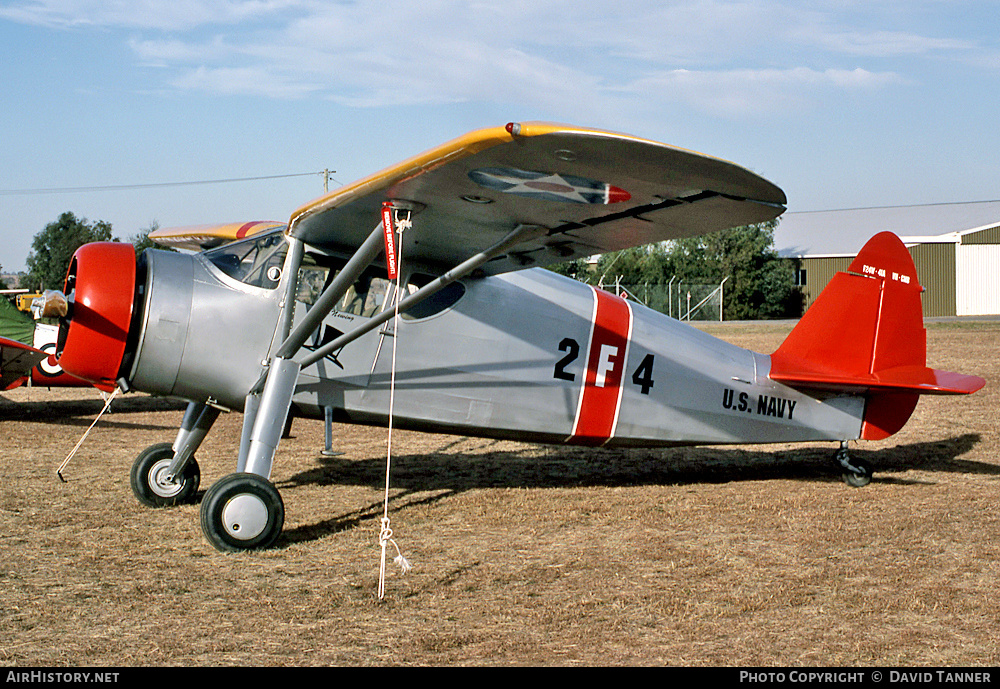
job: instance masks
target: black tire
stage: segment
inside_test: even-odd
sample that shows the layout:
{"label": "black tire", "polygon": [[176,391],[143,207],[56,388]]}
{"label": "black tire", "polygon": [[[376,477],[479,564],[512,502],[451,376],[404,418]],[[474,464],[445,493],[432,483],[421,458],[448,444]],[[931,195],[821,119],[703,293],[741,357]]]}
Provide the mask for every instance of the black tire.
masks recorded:
{"label": "black tire", "polygon": [[871,482],[873,471],[871,465],[862,460],[851,459],[849,463],[859,471],[845,471],[842,475],[842,479],[850,486],[858,488],[867,486]]}
{"label": "black tire", "polygon": [[249,473],[236,473],[223,477],[207,490],[201,504],[201,526],[206,539],[217,549],[223,552],[237,552],[266,549],[274,543],[282,531],[284,519],[284,506],[279,492],[270,481],[258,475]]}
{"label": "black tire", "polygon": [[192,501],[199,487],[200,481],[200,469],[194,457],[189,460],[177,482],[167,483],[161,479],[172,461],[174,454],[171,443],[152,444],[137,456],[130,472],[130,482],[133,493],[140,503],[153,508],[172,506]]}

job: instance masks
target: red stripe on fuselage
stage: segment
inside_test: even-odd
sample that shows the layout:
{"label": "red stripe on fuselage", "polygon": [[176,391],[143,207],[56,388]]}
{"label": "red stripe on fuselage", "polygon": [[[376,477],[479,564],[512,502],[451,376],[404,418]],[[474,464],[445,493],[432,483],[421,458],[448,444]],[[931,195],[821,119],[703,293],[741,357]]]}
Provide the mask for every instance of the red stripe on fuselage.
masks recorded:
{"label": "red stripe on fuselage", "polygon": [[631,308],[625,300],[599,289],[592,288],[595,303],[590,340],[588,345],[585,376],[572,433],[568,441],[577,444],[600,445],[613,436],[621,403],[622,386],[627,360],[632,317]]}

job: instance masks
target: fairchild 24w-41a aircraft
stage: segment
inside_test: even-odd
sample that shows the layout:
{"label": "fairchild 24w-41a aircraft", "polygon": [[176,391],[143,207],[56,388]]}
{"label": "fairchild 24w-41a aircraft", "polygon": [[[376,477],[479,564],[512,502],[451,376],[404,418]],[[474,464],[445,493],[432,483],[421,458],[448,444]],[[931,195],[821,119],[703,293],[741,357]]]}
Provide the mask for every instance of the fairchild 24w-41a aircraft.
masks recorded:
{"label": "fairchild 24w-41a aircraft", "polygon": [[888,232],[872,238],[846,272],[837,275],[775,353],[768,356],[739,348],[649,309],[538,267],[618,249],[770,220],[784,212],[786,195],[773,184],[733,163],[631,136],[540,122],[478,130],[322,197],[294,212],[289,221],[157,232],[153,239],[206,249],[196,254],[148,250],[138,257],[130,244],[100,243],[80,247],[68,270],[58,361],[64,370],[107,390],[120,387],[189,401],[175,442],[153,445],[137,456],[130,475],[137,499],[153,507],[192,499],[201,476],[194,455],[221,410],[242,410],[245,424],[234,470],[205,491],[200,519],[206,538],[221,551],[254,550],[272,545],[283,527],[284,503],[269,477],[288,414],[369,424],[388,424],[397,427],[490,437],[609,447],[831,441],[849,483],[867,484],[872,469],[848,456],[847,440],[885,438],[904,426],[921,394],[973,393],[985,383],[981,378],[928,369],[919,284],[909,252]]}

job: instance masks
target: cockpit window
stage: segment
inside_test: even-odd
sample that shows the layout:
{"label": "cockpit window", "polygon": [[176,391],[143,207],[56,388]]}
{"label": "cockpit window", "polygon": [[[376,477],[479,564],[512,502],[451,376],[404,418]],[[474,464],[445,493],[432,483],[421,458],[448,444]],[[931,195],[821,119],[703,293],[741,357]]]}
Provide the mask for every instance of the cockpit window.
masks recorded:
{"label": "cockpit window", "polygon": [[350,313],[366,317],[374,316],[385,308],[388,304],[393,285],[388,279],[369,270],[362,274],[360,278],[352,285],[337,304],[336,310],[345,313]]}
{"label": "cockpit window", "polygon": [[[393,290],[393,282],[387,279],[384,271],[372,265],[347,290],[334,307],[335,311],[369,318],[392,306],[391,297]],[[324,289],[331,284],[344,264],[343,260],[307,255],[299,272],[296,300],[310,306],[315,303]],[[453,306],[465,293],[465,287],[459,282],[455,282],[410,309],[401,316],[405,319],[412,320],[427,318]],[[411,294],[435,278],[428,275],[414,274],[404,288],[404,296]]]}
{"label": "cockpit window", "polygon": [[[460,282],[453,282],[419,303],[407,310],[402,316],[405,320],[417,320],[427,318],[442,312],[451,307],[460,300],[465,293],[465,286]],[[425,275],[413,275],[407,288],[409,294],[414,292],[419,288],[434,279]]]}
{"label": "cockpit window", "polygon": [[[250,286],[274,290],[280,282],[288,246],[281,231],[263,234],[205,251],[205,258],[230,277]],[[371,318],[389,306],[394,284],[386,278],[385,271],[376,266],[370,266],[348,289],[335,306],[334,311]],[[346,262],[340,259],[310,253],[305,254],[298,276],[296,300],[308,305],[314,304],[326,287],[331,283]],[[406,320],[425,319],[449,309],[465,295],[465,286],[460,282],[454,282],[406,311],[402,316]],[[412,275],[404,288],[404,296],[412,294],[433,280],[433,276],[419,273]]]}
{"label": "cockpit window", "polygon": [[205,252],[204,256],[214,265],[231,277],[245,284],[266,289],[275,289],[279,283],[287,249],[287,244],[281,231],[265,234],[245,240],[228,244]]}
{"label": "cockpit window", "polygon": [[316,303],[322,292],[328,278],[329,268],[325,266],[316,264],[309,260],[301,266],[299,271],[296,294],[296,300],[310,306]]}

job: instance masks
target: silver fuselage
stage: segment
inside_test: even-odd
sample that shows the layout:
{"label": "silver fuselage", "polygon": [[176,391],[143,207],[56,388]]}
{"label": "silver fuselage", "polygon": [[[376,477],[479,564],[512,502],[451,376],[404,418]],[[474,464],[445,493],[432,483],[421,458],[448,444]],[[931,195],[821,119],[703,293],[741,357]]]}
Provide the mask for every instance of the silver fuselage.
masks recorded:
{"label": "silver fuselage", "polygon": [[[320,418],[328,408],[338,420],[377,424],[386,423],[392,395],[393,424],[399,427],[530,441],[616,446],[642,446],[856,439],[860,434],[865,401],[862,395],[815,396],[769,380],[770,357],[737,347],[636,303],[629,303],[546,269],[537,268],[463,281],[457,301],[424,317],[394,319],[346,345],[341,352],[301,369],[292,402],[296,414]],[[279,341],[284,280],[272,288],[251,286],[226,274],[204,256],[146,251],[145,297],[138,339],[128,378],[134,389],[241,410],[248,392],[261,377]],[[325,332],[348,333],[368,316],[337,309],[326,316],[315,340]],[[623,317],[607,321],[597,315],[599,305],[613,305]],[[310,305],[298,301],[294,319],[299,322]]]}

